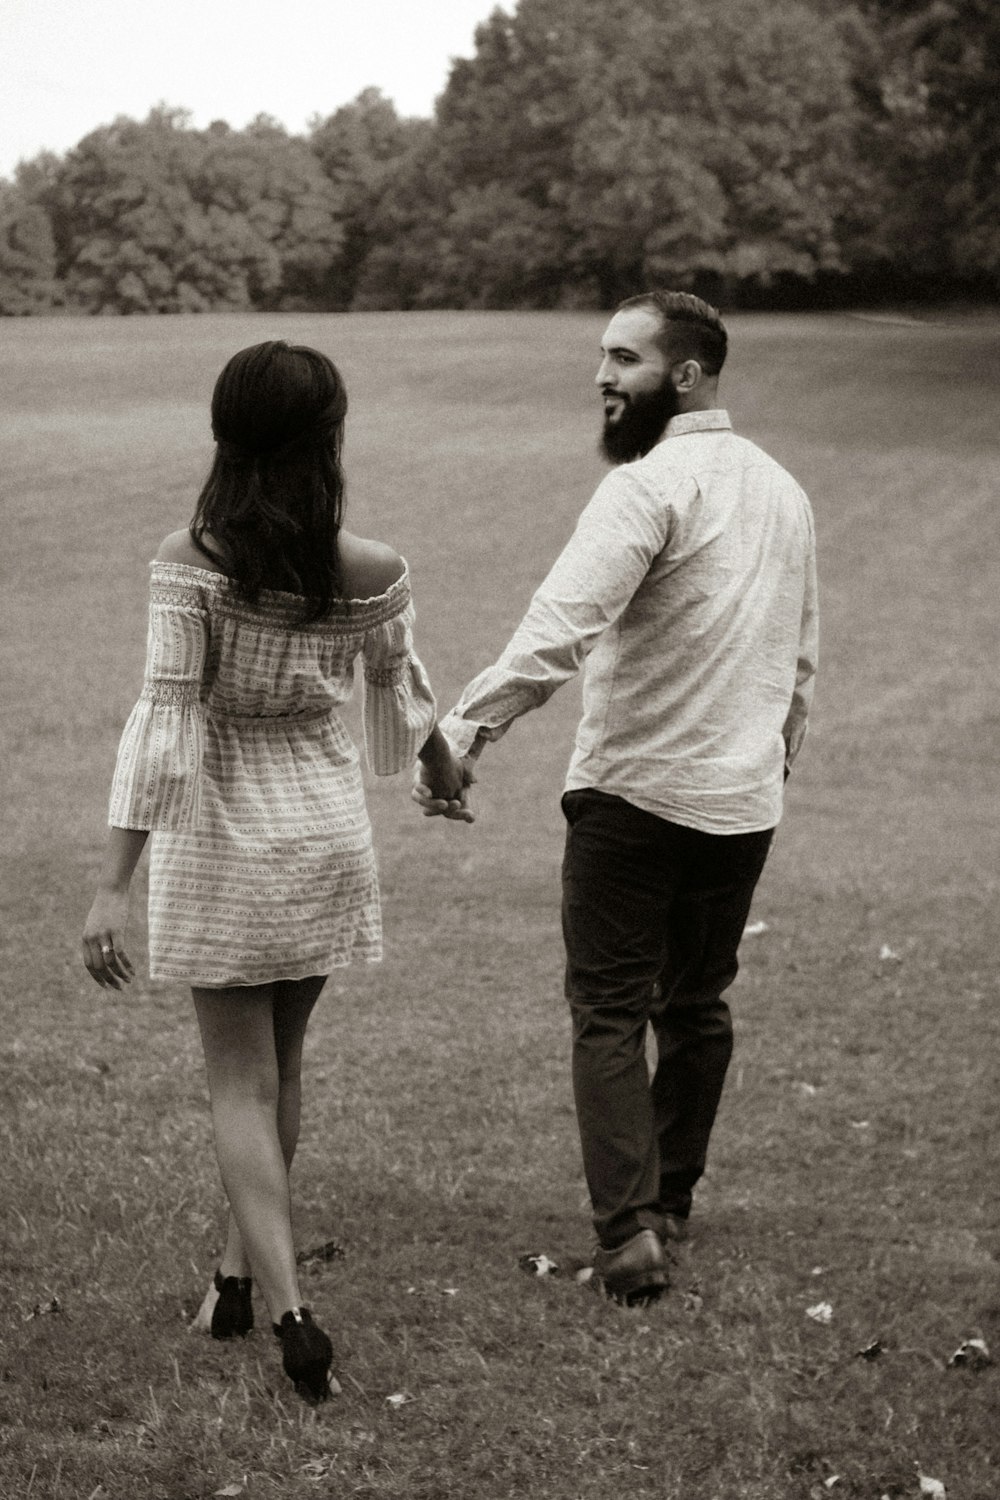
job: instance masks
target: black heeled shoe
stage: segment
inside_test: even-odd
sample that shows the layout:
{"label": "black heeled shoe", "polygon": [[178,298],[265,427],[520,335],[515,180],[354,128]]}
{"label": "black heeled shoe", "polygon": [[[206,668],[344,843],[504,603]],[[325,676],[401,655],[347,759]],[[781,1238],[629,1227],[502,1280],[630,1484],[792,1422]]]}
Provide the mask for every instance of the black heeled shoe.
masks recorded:
{"label": "black heeled shoe", "polygon": [[280,1323],[272,1325],[275,1335],[282,1344],[283,1367],[299,1394],[318,1402],[327,1399],[329,1392],[329,1374],[332,1363],[332,1344],[326,1333],[315,1324],[308,1308],[291,1308],[284,1314]]}
{"label": "black heeled shoe", "polygon": [[211,1314],[210,1334],[213,1338],[221,1340],[237,1337],[245,1337],[253,1330],[254,1320],[252,1301],[252,1278],[223,1277],[217,1268],[212,1284],[219,1295]]}

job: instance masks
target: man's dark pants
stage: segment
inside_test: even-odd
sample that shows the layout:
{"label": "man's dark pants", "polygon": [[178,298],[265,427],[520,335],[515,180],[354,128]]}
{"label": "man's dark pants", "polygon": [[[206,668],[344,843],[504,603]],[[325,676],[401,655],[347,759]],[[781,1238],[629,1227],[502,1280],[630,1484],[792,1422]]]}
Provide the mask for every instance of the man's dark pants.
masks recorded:
{"label": "man's dark pants", "polygon": [[[738,946],[774,830],[734,835],[710,834],[659,818],[615,796],[590,789],[565,793],[562,805],[568,824],[563,871],[563,925],[567,956],[566,989],[573,1020],[573,1082],[585,1169],[598,1237],[605,1248],[616,1248],[644,1227],[663,1233],[666,1214],[687,1217],[695,1184],[701,1176],[733,1046],[731,1013],[721,995],[736,977]],[[650,1081],[645,1054],[647,1023],[653,1026],[659,1061]]]}

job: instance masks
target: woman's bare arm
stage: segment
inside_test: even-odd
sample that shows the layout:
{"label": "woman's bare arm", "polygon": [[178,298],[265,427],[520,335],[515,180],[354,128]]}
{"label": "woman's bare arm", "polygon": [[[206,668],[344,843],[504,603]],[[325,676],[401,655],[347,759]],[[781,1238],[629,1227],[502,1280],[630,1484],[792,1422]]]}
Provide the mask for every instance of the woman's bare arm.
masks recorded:
{"label": "woman's bare arm", "polygon": [[148,837],[148,830],[126,829],[111,827],[98,881],[98,887],[83,933],[83,963],[100,986],[120,989],[132,979],[135,969],[124,948],[131,880]]}

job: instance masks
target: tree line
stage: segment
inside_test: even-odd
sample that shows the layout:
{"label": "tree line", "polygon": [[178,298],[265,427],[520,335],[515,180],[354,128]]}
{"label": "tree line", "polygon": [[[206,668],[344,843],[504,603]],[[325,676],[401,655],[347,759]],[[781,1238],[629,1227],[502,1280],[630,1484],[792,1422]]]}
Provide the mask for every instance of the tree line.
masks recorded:
{"label": "tree line", "polygon": [[136,313],[242,309],[537,308],[607,306],[650,283],[686,287],[730,306],[801,306],[887,296],[997,295],[1000,290],[1000,9],[993,0],[647,0],[520,0],[512,14],[498,8],[476,31],[474,56],[455,61],[432,120],[403,118],[375,87],[295,136],[265,115],[238,131],[221,122],[196,130],[185,111],[160,106],[143,121],[121,118],[90,133],[62,157],[45,152],[0,182],[0,313]]}

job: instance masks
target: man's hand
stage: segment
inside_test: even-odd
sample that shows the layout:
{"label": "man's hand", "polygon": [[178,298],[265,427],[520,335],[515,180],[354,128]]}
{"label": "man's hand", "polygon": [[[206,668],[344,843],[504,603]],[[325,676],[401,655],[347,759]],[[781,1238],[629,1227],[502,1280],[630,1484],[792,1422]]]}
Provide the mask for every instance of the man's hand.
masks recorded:
{"label": "man's hand", "polygon": [[415,767],[411,796],[425,817],[441,816],[456,821],[474,822],[476,817],[468,805],[469,787],[476,782],[471,760],[467,757],[457,763],[461,770],[462,784],[457,796],[446,797],[436,794],[438,790],[433,784],[433,772],[419,760]]}

